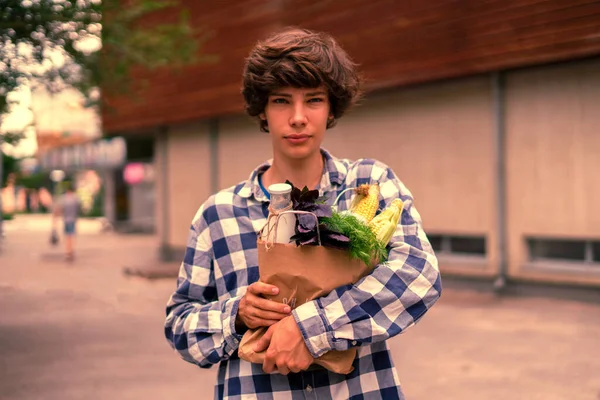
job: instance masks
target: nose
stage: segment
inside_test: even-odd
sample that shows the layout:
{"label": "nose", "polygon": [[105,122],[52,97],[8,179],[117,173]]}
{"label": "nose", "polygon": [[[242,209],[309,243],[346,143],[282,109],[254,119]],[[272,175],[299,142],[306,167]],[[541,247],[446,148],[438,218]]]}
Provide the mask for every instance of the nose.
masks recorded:
{"label": "nose", "polygon": [[305,108],[303,102],[298,102],[294,104],[293,113],[290,119],[290,125],[296,127],[301,127],[307,125],[307,116]]}

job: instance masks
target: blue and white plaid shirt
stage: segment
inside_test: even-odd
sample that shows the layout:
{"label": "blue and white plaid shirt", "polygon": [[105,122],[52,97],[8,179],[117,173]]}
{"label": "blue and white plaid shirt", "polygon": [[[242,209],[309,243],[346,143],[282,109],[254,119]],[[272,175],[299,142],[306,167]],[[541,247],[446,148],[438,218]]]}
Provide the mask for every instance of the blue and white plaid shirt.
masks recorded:
{"label": "blue and white plaid shirt", "polygon": [[[413,204],[412,195],[387,166],[375,160],[363,159],[354,162],[335,158],[322,149],[325,165],[319,191],[333,201],[343,190],[367,183],[378,182],[381,190],[380,209],[399,197],[405,202],[401,220],[389,245],[389,262],[379,266],[355,284],[339,288],[326,296],[299,306],[293,312],[309,350],[315,358],[329,351],[358,347],[353,372],[348,375],[333,374],[323,368],[286,375],[264,373],[262,366],[239,359],[237,351],[242,336],[235,331],[235,321],[240,300],[250,284],[259,280],[256,235],[266,222],[269,202],[258,183],[258,175],[269,168],[269,162],[257,168],[247,181],[213,195],[201,206],[193,220],[175,292],[168,301],[165,334],[168,341],[183,359],[204,368],[220,363],[214,398],[228,399],[402,399],[403,395],[386,340],[413,326],[437,300],[441,293],[441,280],[435,255],[421,225],[421,218]],[[339,210],[348,209],[352,192],[346,192],[339,203]]]}

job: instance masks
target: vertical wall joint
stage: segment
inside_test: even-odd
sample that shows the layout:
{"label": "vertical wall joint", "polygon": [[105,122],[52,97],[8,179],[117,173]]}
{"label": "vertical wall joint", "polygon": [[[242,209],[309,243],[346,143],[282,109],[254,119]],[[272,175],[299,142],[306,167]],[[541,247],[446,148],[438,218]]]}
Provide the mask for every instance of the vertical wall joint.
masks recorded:
{"label": "vertical wall joint", "polygon": [[494,130],[495,142],[494,140],[495,150],[496,210],[497,226],[497,248],[498,270],[497,278],[494,283],[494,290],[499,291],[505,288],[508,273],[507,240],[507,222],[506,203],[507,199],[506,192],[506,97],[505,74],[499,71],[492,74],[491,78],[492,82]]}

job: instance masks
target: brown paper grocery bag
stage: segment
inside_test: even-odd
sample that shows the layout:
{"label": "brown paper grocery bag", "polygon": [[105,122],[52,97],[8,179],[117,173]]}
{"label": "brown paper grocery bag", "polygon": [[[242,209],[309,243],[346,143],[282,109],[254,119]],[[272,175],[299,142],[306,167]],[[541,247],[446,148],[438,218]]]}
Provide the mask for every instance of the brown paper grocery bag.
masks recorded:
{"label": "brown paper grocery bag", "polygon": [[[309,301],[326,295],[338,287],[356,282],[369,273],[370,268],[360,261],[350,258],[349,254],[345,251],[319,246],[297,246],[293,244],[267,243],[259,239],[257,243],[260,281],[280,287],[279,295],[266,297],[272,300],[286,303],[295,308]],[[356,349],[353,348],[345,351],[331,351],[316,359],[315,363],[333,372],[341,374],[347,374],[353,371],[352,364],[356,355]],[[257,353],[253,351],[255,345],[265,332],[267,328],[262,328],[255,330],[250,330],[245,333],[239,347],[238,352],[239,357],[249,362],[263,364],[265,352]]]}

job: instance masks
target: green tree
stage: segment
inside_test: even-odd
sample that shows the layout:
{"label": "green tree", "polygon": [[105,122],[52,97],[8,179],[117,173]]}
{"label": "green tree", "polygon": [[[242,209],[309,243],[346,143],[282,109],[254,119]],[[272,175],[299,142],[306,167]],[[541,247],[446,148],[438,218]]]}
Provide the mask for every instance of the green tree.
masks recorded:
{"label": "green tree", "polygon": [[25,188],[38,190],[44,187],[50,190],[51,188],[51,181],[49,178],[48,173],[42,172],[37,172],[28,175],[18,174],[16,178],[16,184]]}
{"label": "green tree", "polygon": [[[189,25],[187,13],[174,1],[150,0],[1,0],[0,5],[0,91],[0,114],[6,113],[8,106],[7,95],[24,82],[45,85],[50,92],[56,92],[68,87],[74,87],[90,99],[100,86],[105,94],[122,93],[130,84],[129,74],[132,68],[138,66],[149,69],[167,66],[177,66],[214,59],[208,55],[200,56],[200,47],[209,37],[206,32],[196,31]],[[166,13],[176,17],[161,23],[145,23],[148,19]]]}
{"label": "green tree", "polygon": [[7,183],[7,179],[10,174],[17,174],[19,167],[19,160],[16,158],[6,154],[0,152],[2,159],[2,169],[1,182],[0,187],[5,187]]}
{"label": "green tree", "polygon": [[[79,91],[86,97],[88,105],[99,104],[98,88],[102,88],[102,94],[108,96],[130,92],[132,83],[144,83],[129,79],[132,68],[152,69],[169,66],[173,67],[214,60],[212,56],[203,54],[201,47],[209,37],[208,32],[192,28],[188,21],[188,15],[176,1],[152,0],[0,0],[0,127],[3,115],[9,110],[10,94],[22,85],[44,85],[49,92],[54,93],[70,87]],[[18,136],[0,133],[0,153],[3,141],[18,140]]]}

